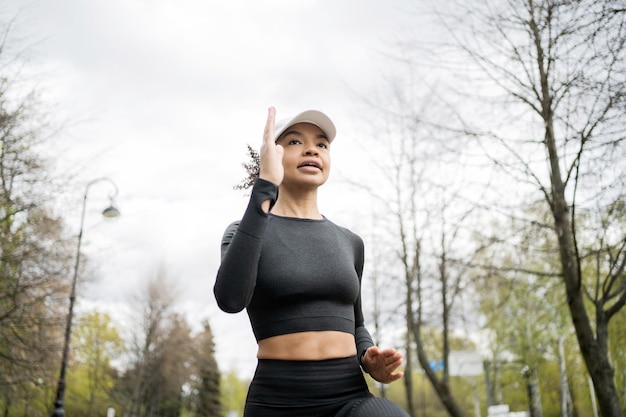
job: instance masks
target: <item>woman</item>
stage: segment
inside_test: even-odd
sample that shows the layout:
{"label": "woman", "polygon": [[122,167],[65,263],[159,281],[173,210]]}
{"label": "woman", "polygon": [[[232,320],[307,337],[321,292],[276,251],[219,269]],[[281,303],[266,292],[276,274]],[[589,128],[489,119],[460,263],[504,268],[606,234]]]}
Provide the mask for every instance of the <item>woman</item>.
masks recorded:
{"label": "woman", "polygon": [[399,406],[369,394],[360,366],[379,382],[389,383],[402,377],[402,372],[396,372],[402,361],[402,355],[394,349],[378,349],[364,326],[360,294],[364,252],[362,238],[322,217],[317,205],[317,189],[326,182],[330,169],[330,147],[336,132],[333,122],[320,111],[306,111],[275,126],[275,109],[270,107],[260,153],[260,170],[243,218],[228,227],[222,241],[222,261],[213,290],[221,310],[234,314],[246,308],[258,346],[258,365],[247,396],[244,417],[358,416],[363,417],[408,416]]}

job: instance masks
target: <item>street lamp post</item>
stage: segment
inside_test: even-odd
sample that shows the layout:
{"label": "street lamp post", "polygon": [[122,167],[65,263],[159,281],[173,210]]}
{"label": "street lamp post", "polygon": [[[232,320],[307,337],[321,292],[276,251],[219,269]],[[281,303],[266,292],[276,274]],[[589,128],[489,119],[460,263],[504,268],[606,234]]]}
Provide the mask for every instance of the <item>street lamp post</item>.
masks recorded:
{"label": "street lamp post", "polygon": [[60,373],[52,417],[62,417],[65,415],[64,406],[64,400],[66,384],[66,371],[69,354],[74,303],[76,296],[76,286],[78,274],[80,258],[80,253],[87,197],[89,189],[93,184],[104,181],[109,182],[114,188],[114,192],[110,197],[110,205],[102,212],[103,216],[110,218],[120,216],[119,210],[113,206],[113,198],[117,196],[118,190],[116,184],[110,179],[106,177],[102,177],[91,181],[87,184],[83,198],[81,218],[78,239],[71,291],[69,299],[69,310],[66,323],[65,334]]}

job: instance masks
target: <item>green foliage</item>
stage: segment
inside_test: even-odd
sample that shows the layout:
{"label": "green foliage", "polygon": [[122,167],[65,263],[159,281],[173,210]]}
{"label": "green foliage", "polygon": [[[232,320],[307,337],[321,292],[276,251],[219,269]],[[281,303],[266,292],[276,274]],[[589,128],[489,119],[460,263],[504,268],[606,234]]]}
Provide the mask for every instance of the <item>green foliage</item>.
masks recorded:
{"label": "green foliage", "polygon": [[205,322],[203,331],[194,338],[194,344],[195,348],[194,355],[194,372],[195,376],[194,381],[194,409],[196,417],[205,417],[220,416],[222,407],[220,389],[220,373],[214,355],[215,348],[211,329],[209,323]]}
{"label": "green foliage", "polygon": [[612,359],[613,368],[616,372],[615,377],[617,385],[621,390],[620,403],[622,408],[626,409],[626,349],[624,348],[626,345],[626,312],[623,308],[615,317],[609,330],[611,337],[609,349],[611,359]]}
{"label": "green foliage", "polygon": [[48,133],[42,134],[47,117],[42,113],[36,94],[16,87],[16,75],[9,74],[11,57],[5,57],[8,28],[0,21],[0,31],[3,35],[0,41],[0,413],[7,415],[18,413],[37,416],[43,413],[50,394],[45,387],[55,387],[60,361],[58,354],[62,339],[62,330],[67,312],[68,279],[72,259],[71,242],[65,239],[62,220],[53,215],[48,205],[55,187],[46,170],[46,162],[37,147],[48,138]]}
{"label": "green foliage", "polygon": [[148,417],[154,415],[165,417],[178,417],[184,415],[198,417],[219,416],[221,412],[219,393],[220,374],[214,356],[214,345],[212,332],[208,322],[203,322],[203,330],[194,337],[185,318],[173,311],[175,288],[162,267],[155,276],[149,278],[146,288],[137,303],[139,315],[138,331],[135,335],[134,346],[127,354],[131,362],[115,380],[115,386],[110,392],[110,399],[122,406],[115,411],[120,415],[132,417]]}
{"label": "green foliage", "polygon": [[230,411],[236,411],[240,416],[243,415],[244,406],[248,388],[249,381],[244,381],[238,378],[237,374],[233,371],[230,371],[222,376],[220,387],[220,399],[225,416]]}
{"label": "green foliage", "polygon": [[[424,341],[424,349],[428,357],[432,360],[442,360],[442,351],[441,347],[443,344],[443,333],[440,327],[426,325],[422,325],[422,333]],[[473,342],[465,337],[453,334],[448,335],[448,342],[452,351],[461,350],[472,350],[476,348]]]}
{"label": "green foliage", "polygon": [[[560,416],[560,395],[558,361],[558,339],[563,338],[566,366],[571,394],[577,415],[592,415],[588,376],[569,317],[567,306],[561,301],[565,290],[557,274],[550,272],[559,270],[555,238],[551,230],[541,226],[548,221],[548,214],[531,204],[522,217],[540,219],[533,224],[513,220],[505,226],[516,239],[517,246],[495,246],[484,256],[491,266],[475,277],[475,283],[480,302],[480,310],[486,319],[485,326],[491,347],[490,372],[492,395],[496,401],[509,404],[512,410],[522,410],[528,408],[527,382],[520,377],[522,368],[525,364],[537,370],[544,416]],[[623,360],[622,351],[624,340],[620,325],[613,322],[610,329],[611,341],[616,357]],[[591,283],[597,275],[596,263],[589,262],[583,271],[583,280]],[[624,387],[619,370],[615,378],[619,387]],[[494,230],[506,228],[503,224],[494,224]],[[623,316],[622,312],[614,319],[619,323]],[[614,366],[617,370],[625,368]]]}
{"label": "green foliage", "polygon": [[67,377],[66,405],[65,409],[67,414],[76,415],[88,415],[105,414],[108,407],[116,405],[111,399],[111,393],[117,377],[117,371],[112,365],[111,361],[120,356],[124,350],[124,344],[117,330],[113,325],[111,318],[108,314],[95,311],[79,318],[73,330],[72,345],[73,354]]}

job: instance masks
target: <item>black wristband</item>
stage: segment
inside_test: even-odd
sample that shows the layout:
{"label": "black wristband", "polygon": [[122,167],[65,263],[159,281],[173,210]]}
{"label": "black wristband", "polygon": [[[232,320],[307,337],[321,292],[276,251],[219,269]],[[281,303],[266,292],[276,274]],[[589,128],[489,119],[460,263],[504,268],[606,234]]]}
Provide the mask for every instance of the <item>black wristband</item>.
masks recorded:
{"label": "black wristband", "polygon": [[367,349],[365,351],[364,349],[360,355],[359,354],[358,361],[361,367],[365,373],[369,373],[369,372],[365,366],[363,360],[364,357],[366,353]]}

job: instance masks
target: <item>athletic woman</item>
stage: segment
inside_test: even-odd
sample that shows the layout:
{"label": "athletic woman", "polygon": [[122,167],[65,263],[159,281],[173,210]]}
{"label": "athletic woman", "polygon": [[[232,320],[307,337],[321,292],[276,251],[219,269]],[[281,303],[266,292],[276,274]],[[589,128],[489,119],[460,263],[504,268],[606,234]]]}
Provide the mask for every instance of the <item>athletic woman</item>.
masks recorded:
{"label": "athletic woman", "polygon": [[362,369],[379,382],[388,384],[404,375],[396,370],[402,364],[402,355],[394,349],[378,349],[364,325],[361,303],[361,282],[364,259],[363,241],[359,236],[325,218],[319,211],[317,202],[318,190],[328,179],[331,165],[330,148],[337,132],[333,123],[323,112],[309,110],[275,124],[275,108],[269,108],[261,151],[259,175],[253,186],[248,206],[241,220],[231,224],[224,233],[221,249],[222,259],[214,288],[216,300],[222,310],[233,314],[246,308],[258,346],[258,364],[246,398],[244,417],[347,417],[376,417],[409,416],[401,408],[389,401],[373,396],[368,390]]}

